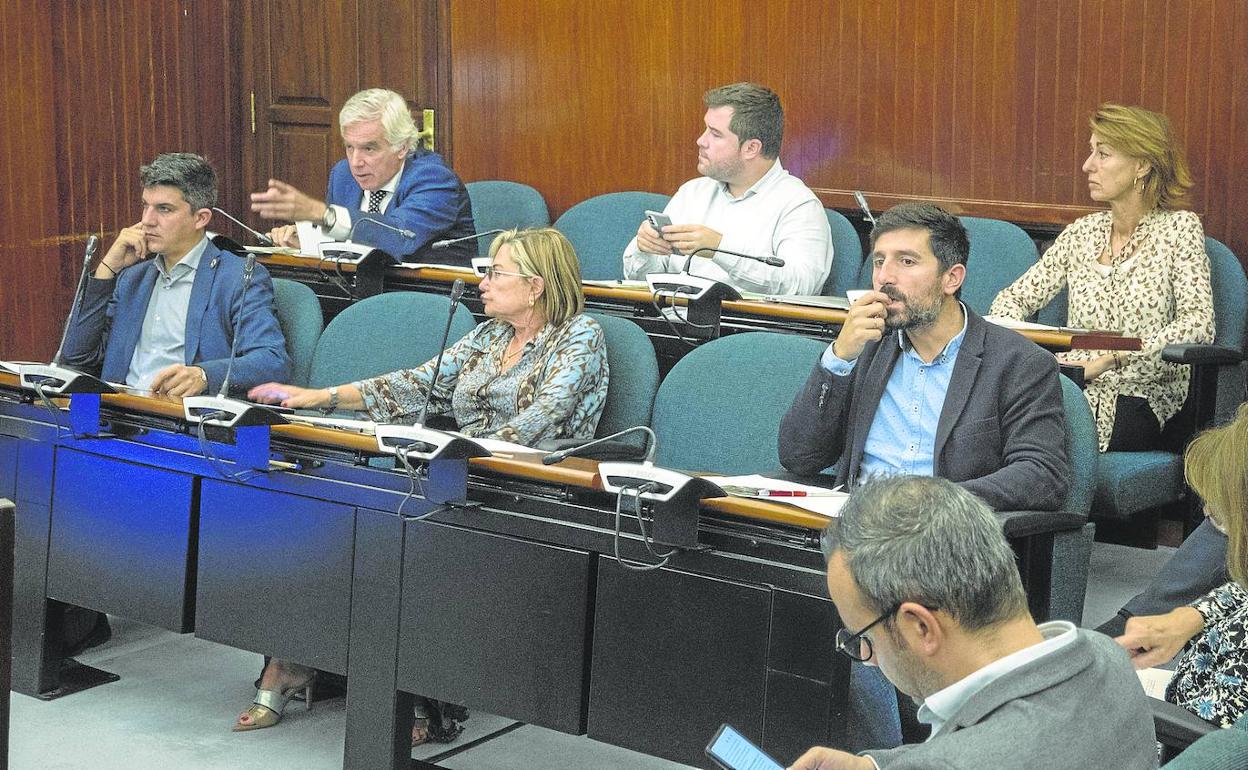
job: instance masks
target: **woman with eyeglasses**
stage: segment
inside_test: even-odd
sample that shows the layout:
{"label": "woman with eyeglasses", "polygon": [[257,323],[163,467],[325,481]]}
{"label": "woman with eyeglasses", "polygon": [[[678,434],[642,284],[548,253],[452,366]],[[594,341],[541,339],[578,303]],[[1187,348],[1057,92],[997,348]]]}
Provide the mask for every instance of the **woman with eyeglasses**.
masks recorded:
{"label": "woman with eyeglasses", "polygon": [[[506,231],[495,238],[490,249],[491,262],[479,287],[488,320],[445,350],[429,404],[428,415],[451,415],[461,433],[531,446],[549,439],[591,439],[605,406],[608,378],[606,347],[601,326],[585,314],[578,259],[570,242],[554,228]],[[330,388],[311,389],[276,383],[257,386],[248,393],[251,400],[301,409],[360,410],[377,422],[390,423],[419,420],[437,358],[416,367]],[[313,669],[274,659],[264,670],[255,702],[238,718],[234,731],[254,730],[276,725],[289,698],[312,687]],[[419,698],[411,744],[452,740],[460,731],[457,722],[467,715],[462,708]]]}
{"label": "woman with eyeglasses", "polygon": [[1137,669],[1162,664],[1180,654],[1173,677],[1166,690],[1166,699],[1221,727],[1229,727],[1248,711],[1248,520],[1248,404],[1243,404],[1233,422],[1204,432],[1190,443],[1185,454],[1185,473],[1188,485],[1204,501],[1206,516],[1228,536],[1227,567],[1231,580],[1190,605],[1181,606],[1164,615],[1136,616],[1127,620],[1124,634],[1116,639],[1130,653]]}

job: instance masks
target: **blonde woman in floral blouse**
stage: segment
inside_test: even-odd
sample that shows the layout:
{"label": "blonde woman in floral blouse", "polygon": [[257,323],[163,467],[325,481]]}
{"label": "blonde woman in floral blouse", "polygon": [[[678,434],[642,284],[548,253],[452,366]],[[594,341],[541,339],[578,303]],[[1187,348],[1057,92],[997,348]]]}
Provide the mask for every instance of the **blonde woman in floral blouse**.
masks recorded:
{"label": "blonde woman in floral blouse", "polygon": [[[571,243],[553,227],[501,233],[490,246],[491,265],[479,287],[488,320],[446,350],[427,413],[453,415],[459,430],[469,436],[494,438],[530,446],[547,439],[592,437],[605,405],[608,369],[603,331],[597,322],[585,316],[579,264]],[[412,422],[420,417],[436,359],[417,367],[331,388],[307,389],[275,383],[257,386],[249,394],[250,399],[289,407],[364,410],[378,422]],[[311,687],[316,672],[305,666],[273,658],[264,670],[254,703],[237,718],[235,732],[276,726],[290,697]],[[411,745],[455,739],[461,729],[457,723],[468,716],[463,707],[418,697]]]}
{"label": "blonde woman in floral blouse", "polygon": [[1157,448],[1161,443],[1161,427],[1180,410],[1188,391],[1188,367],[1161,361],[1160,352],[1169,343],[1211,343],[1214,332],[1210,271],[1201,223],[1194,213],[1174,209],[1193,181],[1165,116],[1141,108],[1104,104],[1091,116],[1091,153],[1083,165],[1092,199],[1109,205],[1110,210],[1082,217],[1063,230],[1039,261],[995,298],[989,313],[1022,320],[1040,310],[1064,287],[1069,289],[1068,324],[1076,327],[1119,330],[1143,341],[1139,352],[1075,350],[1059,355],[1063,363],[1084,368],[1085,392],[1096,419],[1100,451],[1127,451]]}
{"label": "blonde woman in floral blouse", "polygon": [[1241,406],[1233,423],[1205,432],[1192,441],[1184,457],[1188,485],[1204,500],[1207,517],[1228,535],[1227,568],[1232,580],[1193,603],[1163,615],[1131,617],[1127,622],[1124,634],[1116,640],[1130,653],[1137,668],[1159,665],[1181,652],[1165,698],[1222,727],[1228,727],[1248,711],[1248,584],[1248,448],[1248,404]]}

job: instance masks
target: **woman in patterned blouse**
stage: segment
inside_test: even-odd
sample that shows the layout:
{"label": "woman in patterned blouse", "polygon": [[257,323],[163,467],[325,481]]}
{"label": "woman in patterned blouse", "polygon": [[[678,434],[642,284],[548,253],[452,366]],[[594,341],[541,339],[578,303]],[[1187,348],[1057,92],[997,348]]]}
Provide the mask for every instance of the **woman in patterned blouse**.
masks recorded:
{"label": "woman in patterned blouse", "polygon": [[1169,343],[1205,343],[1213,340],[1214,325],[1209,265],[1201,223],[1193,212],[1173,209],[1193,184],[1188,169],[1165,116],[1141,108],[1104,104],[1091,116],[1091,153],[1083,165],[1092,200],[1108,204],[1110,210],[1082,217],[1063,230],[1038,262],[994,299],[990,314],[1022,320],[1044,307],[1063,288],[1068,288],[1068,324],[1076,327],[1120,330],[1143,341],[1140,352],[1073,350],[1059,356],[1063,363],[1082,367],[1086,384],[1085,392],[1096,419],[1100,451],[1135,451],[1161,447],[1161,427],[1178,412],[1188,394],[1188,367],[1161,361],[1160,351]]}
{"label": "woman in patterned blouse", "polygon": [[[490,246],[491,264],[479,286],[487,320],[445,351],[427,413],[453,415],[459,430],[472,437],[487,437],[532,446],[546,439],[592,438],[606,401],[608,369],[603,331],[597,322],[585,316],[579,264],[571,243],[553,227],[501,233]],[[420,366],[345,385],[313,390],[271,382],[249,392],[251,400],[290,407],[364,410],[378,422],[415,421],[421,415],[436,359]],[[261,729],[278,723],[288,699],[311,685],[315,672],[310,668],[274,658],[264,669],[255,701],[237,720],[234,731]],[[450,741],[458,735],[467,712],[461,707],[418,697],[412,746],[431,740]]]}
{"label": "woman in patterned blouse", "polygon": [[1232,423],[1205,432],[1192,441],[1185,454],[1185,470],[1189,486],[1204,500],[1206,515],[1228,535],[1227,567],[1232,580],[1188,606],[1180,607],[1164,615],[1131,617],[1127,622],[1124,634],[1116,640],[1131,653],[1137,669],[1162,664],[1181,652],[1173,677],[1166,691],[1166,699],[1221,727],[1228,727],[1248,711],[1248,575],[1248,438],[1248,404],[1244,404]]}

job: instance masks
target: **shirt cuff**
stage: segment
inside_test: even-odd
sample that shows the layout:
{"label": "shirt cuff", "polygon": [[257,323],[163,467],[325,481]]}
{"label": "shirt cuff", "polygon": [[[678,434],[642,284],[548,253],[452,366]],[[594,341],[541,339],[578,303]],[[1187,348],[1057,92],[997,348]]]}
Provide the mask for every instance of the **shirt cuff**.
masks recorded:
{"label": "shirt cuff", "polygon": [[878,763],[873,757],[866,753],[862,753],[858,755],[866,758],[870,760],[875,769],[876,770],[880,770]]}
{"label": "shirt cuff", "polygon": [[336,213],[336,219],[334,227],[325,233],[325,236],[337,241],[344,241],[350,233],[352,224],[352,220],[350,212],[346,207],[335,204],[330,204],[330,207],[334,209]]}
{"label": "shirt cuff", "polygon": [[820,362],[821,366],[828,372],[833,375],[842,376],[849,374],[853,370],[856,361],[846,361],[842,359],[834,353],[834,345],[830,343],[822,356]]}

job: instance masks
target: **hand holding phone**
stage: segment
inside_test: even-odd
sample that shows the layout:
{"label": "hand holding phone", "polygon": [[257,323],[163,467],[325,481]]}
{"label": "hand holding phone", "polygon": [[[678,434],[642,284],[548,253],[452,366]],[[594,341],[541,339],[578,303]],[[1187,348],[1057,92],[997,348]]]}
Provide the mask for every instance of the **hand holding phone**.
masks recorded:
{"label": "hand holding phone", "polygon": [[[664,238],[662,228],[673,224],[671,218],[664,213],[648,210],[645,213],[647,221],[660,238]],[[675,247],[668,244],[672,254],[677,255],[682,255],[680,251]]]}

